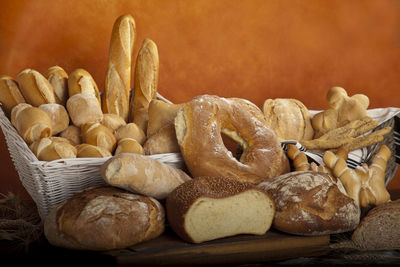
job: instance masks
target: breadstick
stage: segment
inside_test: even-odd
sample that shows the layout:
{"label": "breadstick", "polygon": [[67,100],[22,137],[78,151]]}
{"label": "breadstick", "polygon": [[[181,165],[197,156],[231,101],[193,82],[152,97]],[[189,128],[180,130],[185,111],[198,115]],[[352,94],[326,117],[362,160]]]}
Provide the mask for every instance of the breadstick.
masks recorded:
{"label": "breadstick", "polygon": [[383,139],[384,135],[388,134],[392,129],[392,127],[388,126],[383,128],[369,134],[365,136],[357,138],[345,145],[347,150],[351,151],[372,145],[380,142],[384,140]]}
{"label": "breadstick", "polygon": [[334,149],[346,144],[350,143],[355,139],[351,137],[346,137],[348,138],[341,138],[329,140],[325,140],[315,139],[309,141],[305,140],[300,141],[303,146],[308,150],[325,150]]}
{"label": "breadstick", "polygon": [[331,130],[323,135],[319,138],[317,139],[323,140],[334,139],[340,137],[356,137],[365,133],[373,129],[378,125],[377,121],[373,120],[369,117],[364,117],[363,119],[352,121],[341,127]]}

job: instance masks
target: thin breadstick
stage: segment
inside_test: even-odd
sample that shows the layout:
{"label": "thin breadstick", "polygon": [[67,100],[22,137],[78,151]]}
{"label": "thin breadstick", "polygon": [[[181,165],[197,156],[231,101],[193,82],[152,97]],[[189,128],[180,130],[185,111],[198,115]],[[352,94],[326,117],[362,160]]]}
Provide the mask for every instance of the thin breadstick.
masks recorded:
{"label": "thin breadstick", "polygon": [[375,144],[380,142],[383,141],[384,135],[385,135],[391,132],[392,128],[393,127],[388,126],[383,128],[369,134],[365,136],[357,138],[352,142],[349,143],[345,145],[345,148],[349,150],[347,151],[351,151],[355,150]]}

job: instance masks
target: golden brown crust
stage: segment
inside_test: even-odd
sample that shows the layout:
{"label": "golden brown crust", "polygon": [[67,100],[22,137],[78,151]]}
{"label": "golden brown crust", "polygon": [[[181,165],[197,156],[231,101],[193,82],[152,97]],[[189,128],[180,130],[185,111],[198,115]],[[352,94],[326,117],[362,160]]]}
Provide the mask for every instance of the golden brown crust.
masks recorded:
{"label": "golden brown crust", "polygon": [[45,75],[45,76],[53,87],[55,94],[58,100],[57,102],[63,105],[65,105],[68,98],[68,75],[65,71],[64,69],[59,66],[53,66],[48,69]]}
{"label": "golden brown crust", "polygon": [[114,150],[116,145],[117,141],[114,135],[108,128],[103,125],[99,123],[86,123],[81,126],[81,134],[83,143],[90,144],[96,146],[102,147],[113,153]]}
{"label": "golden brown crust", "polygon": [[161,100],[155,99],[151,99],[148,109],[148,115],[149,117],[147,131],[147,136],[149,137],[156,133],[160,129],[167,124],[173,123],[177,113],[180,108],[183,104],[177,104],[167,103]]}
{"label": "golden brown crust", "polygon": [[80,127],[84,124],[90,122],[99,122],[103,120],[103,115],[100,104],[95,96],[86,94],[77,94],[72,96],[67,100],[66,107],[69,114],[72,122],[75,126]]}
{"label": "golden brown crust", "polygon": [[0,79],[0,102],[4,111],[6,115],[6,116],[10,118],[12,108],[18,104],[21,103],[25,103],[25,100],[21,93],[21,92],[17,83],[12,77],[6,76],[1,76]]}
{"label": "golden brown crust", "polygon": [[43,104],[38,107],[47,113],[47,114],[50,118],[52,122],[52,135],[56,135],[61,132],[65,130],[68,127],[70,122],[69,115],[67,111],[63,105],[59,104]]}
{"label": "golden brown crust", "polygon": [[97,85],[90,73],[83,69],[79,68],[71,72],[68,79],[68,89],[69,97],[70,97],[77,94],[83,94],[92,95],[96,97],[101,106],[101,102],[99,90]]}
{"label": "golden brown crust", "polygon": [[156,133],[147,138],[143,146],[145,154],[148,155],[168,153],[180,153],[180,148],[176,138],[175,128],[174,124],[171,122],[165,125],[159,129]]}
{"label": "golden brown crust", "polygon": [[81,144],[77,146],[76,145],[77,153],[77,157],[80,158],[96,158],[111,157],[112,155],[110,151],[105,148],[93,145],[87,144]]}
{"label": "golden brown crust", "polygon": [[[235,101],[210,95],[203,95],[194,98],[191,102],[185,103],[175,119],[175,127],[177,140],[186,164],[193,177],[204,176],[212,176],[232,178],[256,184],[273,177],[289,171],[289,162],[275,134],[265,125],[265,121],[252,115],[251,111]],[[221,138],[221,132],[230,137],[242,146],[243,152],[239,163],[225,147]]]}

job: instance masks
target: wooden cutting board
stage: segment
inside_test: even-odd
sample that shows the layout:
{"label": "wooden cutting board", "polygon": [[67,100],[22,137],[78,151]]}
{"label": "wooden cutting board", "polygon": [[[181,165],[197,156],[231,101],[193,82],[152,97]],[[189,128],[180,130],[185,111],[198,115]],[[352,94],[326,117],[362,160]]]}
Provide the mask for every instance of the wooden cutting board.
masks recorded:
{"label": "wooden cutting board", "polygon": [[308,237],[291,235],[272,230],[261,236],[249,235],[242,235],[210,241],[199,244],[192,244],[184,242],[174,233],[168,228],[165,233],[156,239],[122,250],[105,252],[109,255],[112,256],[119,266],[130,265],[180,265],[233,264],[258,263],[300,257],[305,257],[321,255],[327,252],[330,240],[330,235]]}

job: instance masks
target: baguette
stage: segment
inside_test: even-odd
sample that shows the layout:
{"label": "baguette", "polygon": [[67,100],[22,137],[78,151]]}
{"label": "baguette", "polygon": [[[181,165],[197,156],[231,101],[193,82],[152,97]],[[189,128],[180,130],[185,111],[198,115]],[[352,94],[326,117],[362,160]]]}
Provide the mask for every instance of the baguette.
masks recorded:
{"label": "baguette", "polygon": [[100,105],[101,105],[101,100],[99,91],[96,83],[90,73],[83,69],[78,68],[80,69],[76,69],[70,73],[68,80],[68,92],[70,97],[77,94],[85,94],[92,95],[96,97]]}
{"label": "baguette", "polygon": [[182,183],[183,183],[192,179],[183,171],[151,158],[147,156],[136,154],[119,154],[106,161],[101,167],[101,174],[106,183],[110,185],[122,188],[132,192],[156,198],[157,199],[165,199],[169,193]]}
{"label": "baguette", "polygon": [[63,68],[62,68],[58,66],[53,66],[48,69],[45,75],[45,76],[53,87],[55,94],[58,100],[57,102],[65,106],[66,102],[68,98],[68,75]]}
{"label": "baguette", "polygon": [[119,115],[127,122],[129,114],[129,99],[131,84],[131,71],[133,48],[136,36],[136,25],[132,16],[128,15],[121,15],[115,22],[112,31],[108,63],[108,67],[105,80],[105,86],[103,100],[103,113],[111,113]]}
{"label": "baguette", "polygon": [[149,117],[148,112],[149,104],[151,100],[156,98],[158,89],[159,63],[158,52],[156,44],[151,39],[145,39],[143,42],[137,58],[134,77],[135,77],[134,92],[130,101],[130,121],[135,123],[147,134],[147,125]]}
{"label": "baguette", "polygon": [[21,103],[25,103],[25,100],[21,93],[21,92],[17,83],[12,77],[6,76],[1,76],[0,79],[0,102],[6,115],[6,116],[10,118],[12,108],[18,104]]}
{"label": "baguette", "polygon": [[33,106],[37,107],[42,104],[53,103],[59,103],[52,86],[48,80],[39,72],[31,69],[25,69],[18,74],[18,81],[22,95],[23,95],[27,103],[31,104]]}

